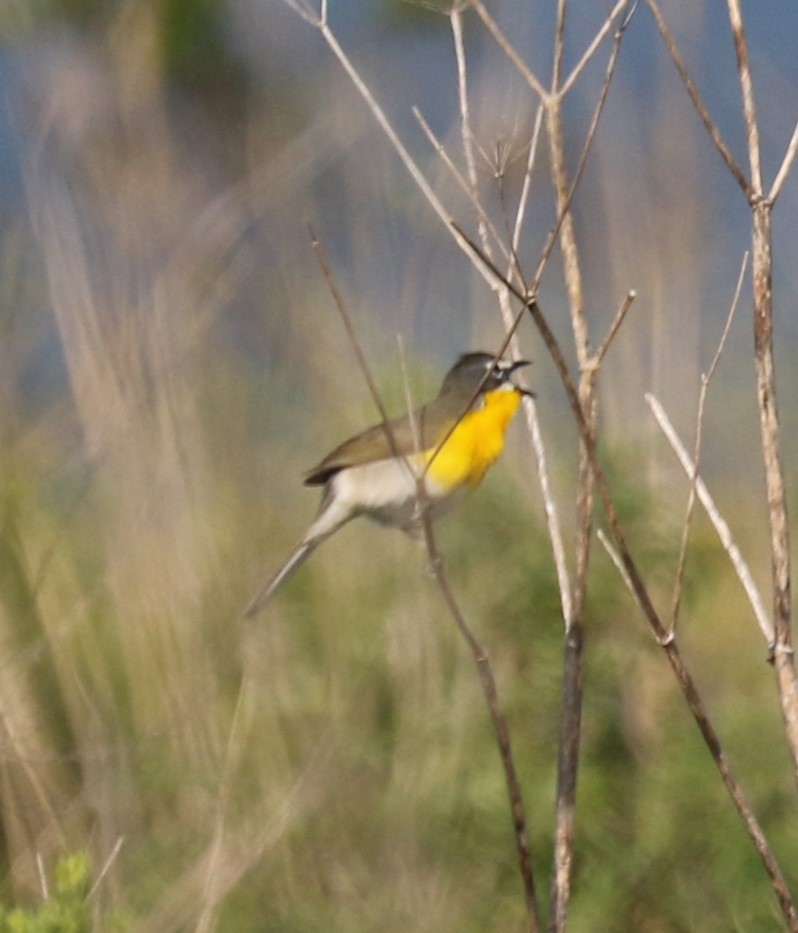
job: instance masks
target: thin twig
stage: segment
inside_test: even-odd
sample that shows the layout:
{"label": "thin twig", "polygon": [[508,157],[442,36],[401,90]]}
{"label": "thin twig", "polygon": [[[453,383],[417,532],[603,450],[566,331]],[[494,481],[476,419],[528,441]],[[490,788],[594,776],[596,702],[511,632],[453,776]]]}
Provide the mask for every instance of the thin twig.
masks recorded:
{"label": "thin twig", "polygon": [[451,226],[451,218],[424,175],[408,151],[369,88],[339,43],[335,35],[326,23],[326,18],[322,18],[315,25],[368,107],[372,115],[389,140],[392,146],[427,201],[445,225]]}
{"label": "thin twig", "polygon": [[599,528],[597,532],[597,537],[614,565],[630,594],[640,608],[641,608],[633,585],[622,560],[603,529]]}
{"label": "thin twig", "polygon": [[443,562],[435,540],[429,513],[425,509],[422,513],[422,523],[428,555],[435,579],[453,618],[470,651],[478,672],[481,685],[490,714],[500,752],[511,809],[517,850],[524,889],[529,933],[535,933],[541,926],[520,783],[514,761],[510,735],[506,720],[499,701],[495,679],[489,657],[470,629],[456,600],[444,571]]}
{"label": "thin twig", "polygon": [[655,396],[649,393],[645,399],[658,425],[674,451],[682,467],[694,486],[698,500],[706,512],[728,556],[745,592],[754,614],[756,621],[769,648],[773,645],[774,636],[773,625],[749,568],[740,551],[726,522],[722,516],[702,478],[697,473],[696,464],[691,458],[662,406]]}
{"label": "thin twig", "polygon": [[[555,235],[560,237],[566,271],[566,282],[572,306],[572,322],[580,366],[583,369],[590,364],[586,327],[584,321],[581,292],[581,278],[575,250],[575,236],[573,231],[570,211],[574,196],[586,167],[617,63],[624,32],[619,30],[615,35],[611,52],[609,56],[601,89],[594,110],[571,185],[567,188],[564,160],[564,136],[561,124],[561,109],[559,104],[550,106],[547,110],[549,121],[550,149],[552,160],[552,174],[558,201],[558,222]],[[557,98],[557,73],[559,56],[555,51],[554,75],[552,85],[552,94]],[[537,291],[537,282],[533,279],[532,290]]]}
{"label": "thin twig", "polygon": [[[615,5],[573,69],[559,87],[559,95],[562,99],[569,93],[584,69],[593,57],[598,47],[613,27],[615,21],[624,10],[630,6],[630,0],[618,0]],[[637,0],[625,14],[624,19],[618,31],[625,30],[638,5]]]}
{"label": "thin twig", "polygon": [[657,0],[645,0],[652,13],[667,51],[685,87],[690,98],[712,141],[732,174],[748,198],[752,195],[752,186],[733,156],[702,98],[682,58],[672,34],[660,10]]}
{"label": "thin twig", "polygon": [[[549,477],[546,452],[535,402],[533,398],[527,398],[523,407],[536,460],[538,477],[557,578],[564,621],[573,616],[571,586],[559,516]],[[520,266],[517,260],[523,223],[526,214],[531,188],[531,182],[544,114],[544,107],[539,105],[536,113],[522,187],[516,211],[511,240],[512,263],[508,267],[505,277],[509,278],[514,271],[520,275]],[[510,330],[514,317],[510,301],[510,293],[501,283],[497,283],[500,308],[506,332]],[[519,351],[514,337],[511,346],[515,355]]]}
{"label": "thin twig", "polygon": [[763,189],[759,132],[748,51],[739,0],[727,0],[729,18],[735,47],[741,91],[743,110],[747,136],[747,145],[751,175],[750,181],[752,187],[751,196],[757,197],[761,196]]}
{"label": "thin twig", "polygon": [[798,151],[798,122],[795,127],[782,162],[777,173],[767,197],[772,207],[775,203],[786,180],[791,170]]}
{"label": "thin twig", "polygon": [[[573,602],[571,596],[571,583],[559,515],[549,477],[548,462],[535,400],[528,397],[524,406],[524,412],[537,466],[538,477],[554,564],[562,609],[563,621],[573,617]],[[520,266],[516,259],[521,238],[521,229],[526,212],[531,188],[532,175],[543,119],[544,110],[542,105],[537,108],[521,194],[518,201],[512,237],[512,252],[514,260],[508,267],[506,276],[508,280],[513,272],[520,274]],[[499,305],[506,333],[512,327],[514,319],[509,292],[500,282],[496,286],[499,297]],[[517,352],[517,346],[512,342],[513,352]],[[543,269],[539,266],[538,276]]]}
{"label": "thin twig", "polygon": [[35,858],[41,893],[42,901],[46,903],[49,899],[49,888],[43,858],[41,852],[37,850]]}
{"label": "thin twig", "polygon": [[117,839],[115,844],[105,861],[92,886],[87,896],[88,899],[92,898],[99,888],[103,880],[117,858],[125,841],[125,837],[120,835]]}
{"label": "thin twig", "polygon": [[749,252],[745,251],[730,308],[719,343],[709,369],[706,375],[702,377],[702,383],[708,384],[712,379],[726,345],[731,327],[738,303],[749,258]]}
{"label": "thin twig", "polygon": [[[403,337],[398,333],[396,337],[405,396],[405,405],[409,418],[413,443],[414,454],[417,459],[421,459],[422,453],[421,437],[411,392]],[[419,488],[420,494],[417,498],[421,501],[426,499],[426,490],[422,483]]]}
{"label": "thin twig", "polygon": [[[558,211],[557,219],[549,232],[539,255],[537,266],[529,283],[521,289],[514,284],[510,286],[510,292],[522,302],[522,306],[507,329],[507,336],[499,353],[505,352],[527,309],[531,312],[536,305],[536,298],[542,276],[566,218],[585,169],[596,133],[600,117],[607,95],[612,74],[616,65],[622,33],[618,33],[605,72],[605,79],[592,118],[572,182]],[[496,282],[509,284],[509,278],[501,274],[491,260],[474,243],[457,222],[451,220],[449,224],[457,242],[472,259],[473,264],[492,289]]]}
{"label": "thin twig", "polygon": [[[457,69],[457,83],[460,118],[461,140],[465,159],[468,182],[475,195],[477,190],[478,180],[473,149],[474,135],[471,127],[465,51],[463,37],[462,16],[460,11],[455,4],[451,10],[450,19]],[[479,232],[484,245],[487,240],[486,232],[481,226]]]}
{"label": "thin twig", "polygon": [[632,289],[626,295],[602,343],[596,352],[594,357],[596,366],[600,366],[611,344],[618,332],[628,312],[637,296],[636,291]]}
{"label": "thin twig", "polygon": [[693,455],[693,471],[683,523],[679,554],[671,601],[671,631],[675,631],[679,617],[689,542],[692,525],[692,520],[696,498],[696,483],[700,467],[704,417],[708,390],[726,343],[739,299],[749,255],[746,251],[742,262],[731,304],[718,346],[708,371],[702,375],[697,411]]}
{"label": "thin twig", "polygon": [[[586,167],[608,92],[611,79],[617,60],[622,34],[616,38],[605,72],[604,82],[594,109],[591,121],[577,166],[569,189],[558,209],[558,215],[555,223],[549,232],[540,253],[537,266],[531,280],[522,291],[514,287],[511,292],[517,297],[523,294],[522,302],[523,306],[518,313],[520,317],[527,310],[532,310],[539,287],[543,272],[569,213],[571,205]],[[473,249],[473,243],[456,223],[451,224],[460,235],[462,241]],[[499,282],[506,281],[507,277],[503,276],[499,272]],[[514,328],[519,323],[514,320]]]}
{"label": "thin twig", "polygon": [[372,376],[370,368],[366,360],[352,321],[337,285],[324,249],[311,228],[312,244],[324,276],[332,295],[337,309],[344,325],[347,335],[367,384],[371,396],[379,412],[392,456],[398,459],[406,460],[400,453],[391,426],[389,417],[380,393]]}
{"label": "thin twig", "polygon": [[[524,407],[524,412],[537,466],[538,477],[557,578],[564,621],[573,616],[571,586],[558,510],[551,486],[548,469],[548,460],[534,398],[526,397]],[[516,274],[522,279],[520,265],[517,259],[522,228],[527,209],[533,171],[544,113],[544,109],[541,104],[537,110],[532,133],[523,183],[516,210],[511,239],[512,260],[508,264],[506,277]],[[500,310],[506,333],[513,333],[510,345],[514,359],[520,356],[517,338],[514,332],[517,323],[511,307],[509,292],[503,284],[494,281],[493,286],[498,294]]]}
{"label": "thin twig", "polygon": [[533,126],[524,178],[518,203],[511,241],[511,253],[515,258],[518,254],[521,232],[526,213],[531,187],[532,176],[538,148],[538,143],[544,112],[543,105],[538,105]]}
{"label": "thin twig", "polygon": [[526,399],[525,410],[537,466],[538,476],[555,567],[559,589],[563,621],[573,617],[573,609],[570,580],[558,510],[551,485],[548,467],[548,460],[537,413],[537,407],[533,399]]}

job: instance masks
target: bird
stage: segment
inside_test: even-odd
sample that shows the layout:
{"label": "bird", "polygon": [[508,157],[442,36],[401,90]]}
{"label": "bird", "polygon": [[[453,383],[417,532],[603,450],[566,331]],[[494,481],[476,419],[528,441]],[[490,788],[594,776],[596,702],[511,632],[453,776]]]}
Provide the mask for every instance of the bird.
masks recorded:
{"label": "bird", "polygon": [[419,538],[421,530],[417,480],[422,478],[429,517],[434,520],[447,512],[479,484],[503,451],[505,434],[524,396],[534,397],[534,393],[511,379],[518,369],[531,364],[526,360],[509,361],[490,353],[475,351],[462,354],[444,377],[437,397],[416,411],[394,419],[385,424],[380,422],[342,443],[305,474],[304,485],[324,487],[317,516],[285,562],[243,610],[245,619],[254,617],[267,605],[280,585],[304,563],[315,549],[351,520],[361,515]]}

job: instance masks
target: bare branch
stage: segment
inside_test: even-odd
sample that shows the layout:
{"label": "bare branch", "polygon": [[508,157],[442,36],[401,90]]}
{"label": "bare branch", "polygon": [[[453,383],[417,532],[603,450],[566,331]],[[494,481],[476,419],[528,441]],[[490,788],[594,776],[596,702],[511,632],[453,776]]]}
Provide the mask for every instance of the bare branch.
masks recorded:
{"label": "bare branch", "polygon": [[537,412],[537,407],[533,399],[527,398],[524,406],[537,465],[539,483],[545,511],[548,532],[551,543],[560,596],[563,619],[566,623],[573,615],[573,608],[571,592],[571,586],[558,510],[551,486],[548,469],[548,462]]}
{"label": "bare branch", "polygon": [[[571,616],[567,618],[563,665],[563,680],[558,747],[553,865],[552,873],[550,930],[561,933],[565,930],[573,873],[573,841],[575,829],[575,807],[581,737],[581,718],[584,692],[583,655],[584,636],[583,613],[589,564],[593,510],[593,477],[583,441],[579,447],[576,513],[575,567],[571,600]],[[568,187],[562,120],[562,98],[559,93],[563,58],[567,0],[558,0],[555,30],[550,98],[546,111],[552,184],[562,222],[558,231],[566,290],[568,295],[572,329],[580,368],[579,406],[590,434],[594,435],[596,414],[594,374],[586,369],[589,342],[585,317],[581,273],[570,201],[576,186]],[[587,151],[597,124],[598,107],[594,115],[594,121],[583,154]]]}
{"label": "bare branch", "polygon": [[743,258],[730,308],[720,340],[708,372],[702,378],[702,383],[707,385],[713,377],[725,347],[739,300],[743,282],[749,259],[750,252],[746,251]]}
{"label": "bare branch", "polygon": [[769,647],[773,645],[774,636],[773,625],[769,617],[758,589],[748,566],[741,554],[727,523],[723,518],[705,484],[697,472],[697,466],[682,443],[662,406],[655,396],[649,393],[644,397],[656,421],[678,458],[681,465],[695,487],[696,494],[707,514],[730,560],[747,596],[758,625]]}
{"label": "bare branch", "polygon": [[41,852],[37,850],[35,858],[42,900],[45,904],[49,899],[49,889],[43,858]]}
{"label": "bare branch", "polygon": [[318,27],[323,37],[367,105],[374,118],[385,134],[426,199],[444,223],[448,225],[452,220],[416,163],[404,145],[382,109],[346,54],[338,42],[336,37],[324,21]]}
{"label": "bare branch", "polygon": [[692,102],[709,135],[730,171],[748,198],[752,195],[752,186],[733,156],[711,116],[678,50],[674,37],[666,23],[656,0],[645,0],[654,17],[662,39]]}
{"label": "bare branch", "polygon": [[548,106],[560,106],[560,90],[565,40],[565,19],[567,7],[567,0],[557,0],[557,8],[554,35],[554,41],[550,95]]}
{"label": "bare branch", "polygon": [[120,835],[117,840],[105,861],[86,898],[92,898],[99,888],[102,882],[118,856],[125,841],[125,837]]}
{"label": "bare branch", "polygon": [[511,238],[511,251],[514,257],[518,254],[521,232],[526,212],[531,186],[531,182],[537,151],[544,110],[543,106],[539,105],[537,109],[531,138],[529,146],[529,150],[521,192],[516,212],[516,216]]}
{"label": "bare branch", "polygon": [[[620,48],[620,40],[621,36],[617,36],[605,72],[605,79],[592,118],[572,182],[563,201],[558,207],[557,220],[549,233],[540,254],[537,267],[530,282],[522,292],[513,288],[512,293],[527,307],[532,310],[532,300],[537,293],[542,275],[569,211],[572,202],[586,166],[606,99]],[[474,244],[457,228],[463,240],[474,252]],[[494,266],[491,270],[500,282],[507,280]],[[476,249],[475,254],[485,262],[485,257],[480,255],[480,251]],[[492,264],[488,264],[489,270]]]}
{"label": "bare branch", "polygon": [[786,180],[791,170],[798,151],[798,122],[795,127],[784,157],[767,197],[772,206],[775,203]]}
{"label": "bare branch", "polygon": [[636,290],[630,290],[625,297],[603,341],[595,355],[595,365],[600,366],[611,344],[619,330],[629,310],[637,295]]}
{"label": "bare branch", "polygon": [[[572,323],[580,366],[585,367],[589,362],[588,338],[583,316],[581,285],[574,233],[571,228],[570,209],[575,193],[583,175],[595,137],[617,63],[624,32],[620,28],[616,33],[605,71],[604,80],[594,110],[571,186],[568,189],[565,174],[563,137],[557,88],[558,55],[555,47],[552,101],[548,108],[552,176],[558,203],[558,221],[543,251],[543,257],[548,258],[548,252],[559,234],[565,263],[566,284],[571,302]],[[538,281],[534,280],[530,291],[536,291]],[[536,279],[542,266],[540,264]]]}
{"label": "bare branch", "polygon": [[390,419],[379,391],[374,380],[352,321],[337,285],[322,245],[311,230],[312,244],[326,281],[334,299],[335,304],[344,325],[347,335],[355,353],[357,361],[366,381],[371,396],[379,412],[388,442],[393,456],[397,459],[404,459],[399,452],[390,423]]}
{"label": "bare branch", "polygon": [[[565,930],[571,891],[576,790],[578,774],[583,696],[583,614],[591,549],[594,497],[593,459],[584,436],[589,435],[594,443],[597,413],[596,394],[597,362],[590,352],[578,252],[570,204],[587,162],[617,62],[624,30],[617,31],[601,88],[573,182],[569,189],[566,170],[560,86],[565,36],[566,0],[558,0],[550,98],[547,108],[552,183],[561,220],[559,236],[573,332],[580,369],[580,378],[576,402],[585,431],[580,444],[577,490],[577,518],[574,583],[571,595],[571,615],[566,618],[566,631],[556,797],[556,819],[552,882],[552,913],[550,928],[557,933]],[[529,309],[535,318],[535,306]]]}
{"label": "bare branch", "polygon": [[462,16],[458,8],[454,7],[450,15],[457,67],[457,82],[462,144],[465,159],[468,182],[473,202],[478,205],[478,231],[483,248],[492,257],[492,249],[486,232],[490,231],[495,241],[499,246],[505,259],[509,262],[513,262],[515,255],[512,249],[508,249],[489,220],[478,196],[478,177],[474,153],[475,137],[471,126],[466,59],[462,25]]}
{"label": "bare branch", "polygon": [[472,655],[491,717],[500,751],[511,808],[517,848],[526,901],[529,932],[534,933],[540,929],[541,925],[522,799],[522,792],[515,765],[507,722],[499,702],[495,679],[488,655],[477,640],[467,623],[454,595],[444,571],[443,561],[438,550],[428,512],[422,510],[422,523],[429,560],[437,583],[452,616]]}
{"label": "bare branch", "polygon": [[593,39],[586,49],[579,61],[568,76],[562,83],[558,92],[561,98],[567,95],[595,53],[598,47],[610,31],[619,15],[624,11],[624,19],[621,26],[621,30],[625,29],[638,5],[635,1],[627,16],[625,11],[629,4],[630,0],[618,0]]}
{"label": "bare branch", "polygon": [[752,189],[751,196],[759,197],[763,191],[759,132],[748,51],[739,0],[727,0],[730,21],[737,59],[747,137]]}
{"label": "bare branch", "polygon": [[752,205],[753,220],[754,348],[761,441],[767,497],[767,508],[769,520],[775,641],[772,659],[774,664],[787,741],[793,761],[794,775],[798,781],[798,683],[793,655],[790,530],[784,473],[782,465],[773,344],[772,279],[772,222],[770,205],[761,200]]}
{"label": "bare branch", "polygon": [[[525,398],[524,411],[536,461],[538,476],[558,583],[563,617],[566,622],[573,616],[571,587],[558,511],[551,487],[548,470],[548,462],[535,402],[533,398]],[[523,184],[517,207],[511,238],[512,259],[505,274],[508,279],[515,271],[521,276],[517,255],[523,223],[527,208],[532,176],[542,124],[544,109],[540,104],[537,110],[530,143]],[[516,325],[510,303],[510,292],[500,283],[494,283],[499,295],[500,308],[506,332],[514,331]],[[510,344],[514,357],[521,355],[514,333]]]}
{"label": "bare branch", "polygon": [[613,546],[604,530],[599,528],[597,532],[597,537],[614,565],[631,596],[642,610],[637,594],[624,564],[620,556],[617,551]]}
{"label": "bare branch", "polygon": [[705,407],[709,386],[725,346],[739,299],[749,254],[745,252],[732,301],[720,340],[708,372],[702,375],[697,412],[693,456],[693,471],[682,530],[679,555],[674,583],[671,607],[671,631],[675,630],[679,616],[689,541],[696,495],[696,484],[700,463]]}
{"label": "bare branch", "polygon": [[[413,401],[409,378],[404,345],[404,341],[401,335],[397,333],[397,341],[405,398],[405,404],[410,424],[415,457],[420,460],[422,455],[421,438],[416,416],[416,409]],[[429,503],[423,479],[414,472],[417,497],[416,506],[419,520],[423,509],[428,508]]]}
{"label": "bare branch", "polygon": [[450,21],[453,37],[457,68],[457,83],[460,114],[461,137],[466,164],[468,180],[476,193],[478,181],[473,151],[473,134],[471,128],[465,51],[463,39],[462,14],[456,6],[451,10]]}

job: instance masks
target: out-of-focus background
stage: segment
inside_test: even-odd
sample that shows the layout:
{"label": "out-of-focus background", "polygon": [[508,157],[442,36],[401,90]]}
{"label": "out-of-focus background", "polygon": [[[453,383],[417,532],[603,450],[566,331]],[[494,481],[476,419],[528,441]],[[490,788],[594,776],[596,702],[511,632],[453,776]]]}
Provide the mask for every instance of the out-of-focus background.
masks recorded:
{"label": "out-of-focus background", "polygon": [[[255,624],[243,626],[239,612],[312,518],[317,496],[301,486],[301,471],[376,416],[310,244],[309,226],[318,234],[391,410],[404,399],[397,337],[406,349],[414,398],[426,399],[461,350],[497,348],[503,334],[495,300],[430,209],[318,33],[279,0],[139,0],[132,2],[6,0],[0,12],[0,675],[0,853],[2,902],[35,908],[59,855],[88,851],[100,882],[90,901],[96,929],[261,931],[520,930],[524,912],[501,769],[474,671],[415,548],[400,536],[357,522],[320,550]],[[602,450],[634,545],[662,606],[668,606],[687,487],[649,417],[642,393],[656,392],[690,445],[699,385],[720,337],[749,235],[748,209],[691,107],[645,8],[629,26],[592,156],[574,204],[593,344],[597,344],[628,290],[639,295],[601,373]],[[574,931],[761,931],[780,928],[770,889],[664,663],[607,558],[596,550],[589,597],[586,697],[572,920]],[[562,633],[559,599],[530,445],[519,422],[503,459],[471,501],[439,526],[450,579],[494,664],[516,747],[544,904],[551,856]],[[712,530],[698,515],[687,573],[682,645],[735,765],[789,878],[798,883],[795,794],[764,644]],[[330,0],[330,26],[454,216],[473,231],[473,213],[414,119],[414,105],[461,162],[454,53],[448,19],[419,4]],[[766,595],[769,569],[751,348],[749,281],[708,398],[702,465]],[[478,164],[482,194],[499,221],[502,201],[490,158],[497,148],[509,158],[503,195],[517,199],[535,108],[528,91],[475,19],[465,17],[473,127],[487,157]],[[786,0],[746,10],[767,177],[774,175],[798,114],[798,11]],[[686,62],[742,165],[745,151],[733,46],[720,3],[663,4]],[[789,180],[775,214],[775,316],[787,482],[796,482],[796,179]],[[565,532],[572,524],[576,436],[552,364],[527,324],[521,328]],[[544,82],[550,72],[554,4],[506,0],[494,14]],[[603,80],[605,47],[566,101],[566,136],[573,169]],[[542,145],[519,260],[530,271],[555,216]],[[556,250],[541,284],[540,304],[571,352],[564,289]],[[572,4],[565,59],[572,67],[602,21],[604,4]]]}

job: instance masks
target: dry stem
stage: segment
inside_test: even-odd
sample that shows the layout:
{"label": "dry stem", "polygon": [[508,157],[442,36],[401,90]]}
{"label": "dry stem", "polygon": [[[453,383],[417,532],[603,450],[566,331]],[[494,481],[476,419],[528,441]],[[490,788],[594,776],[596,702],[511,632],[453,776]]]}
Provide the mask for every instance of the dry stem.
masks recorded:
{"label": "dry stem", "polygon": [[583,410],[577,389],[571,377],[560,346],[538,304],[511,285],[480,251],[472,241],[471,248],[496,276],[501,277],[514,296],[528,308],[559,374],[584,445],[618,553],[618,558],[636,600],[658,642],[664,650],[684,697],[716,765],[727,790],[759,855],[790,930],[798,932],[798,915],[783,873],[724,751],[720,740],[711,723],[691,674],[680,653],[675,636],[664,625],[652,601],[627,542],[614,502],[610,487],[599,461],[594,438]]}
{"label": "dry stem", "polygon": [[645,0],[653,15],[665,47],[690,97],[692,102],[708,133],[731,173],[748,197],[751,193],[751,186],[744,173],[736,161],[721,134],[699,92],[680,54],[674,37],[666,23],[656,0]]}
{"label": "dry stem", "polygon": [[[798,682],[793,655],[789,524],[781,454],[773,346],[772,293],[772,200],[765,194],[762,177],[759,132],[747,44],[739,0],[727,0],[730,25],[735,47],[751,177],[747,178],[732,156],[687,70],[655,0],[647,0],[669,54],[711,138],[748,200],[752,214],[752,247],[754,354],[770,535],[775,641],[772,655],[787,740],[793,762],[794,777],[798,782]],[[798,128],[794,132],[771,190],[774,195],[778,194],[795,159],[798,142]]]}
{"label": "dry stem", "polygon": [[[574,584],[571,593],[571,614],[566,619],[566,630],[556,796],[556,817],[552,883],[552,907],[549,928],[554,931],[565,930],[571,891],[575,809],[581,735],[584,671],[583,657],[584,631],[583,613],[587,590],[594,502],[594,481],[591,459],[585,438],[581,438],[577,486],[577,519]],[[577,403],[587,432],[595,444],[597,420],[596,384],[601,361],[631,302],[622,307],[599,354],[591,355],[586,317],[578,250],[570,204],[588,158],[611,83],[628,17],[616,32],[602,86],[573,183],[569,189],[565,159],[561,83],[567,1],[558,1],[551,87],[546,109],[552,184],[560,218],[559,238],[571,315],[571,324],[580,371]],[[618,4],[604,25],[609,24],[618,13],[629,4]]]}
{"label": "dry stem", "polygon": [[660,428],[677,456],[695,491],[698,500],[704,508],[713,525],[743,587],[753,610],[757,622],[771,652],[774,636],[772,623],[765,608],[764,603],[748,566],[741,554],[727,523],[723,518],[703,480],[698,473],[698,464],[691,459],[659,401],[651,394],[646,394],[646,401]]}
{"label": "dry stem", "polygon": [[792,642],[791,569],[789,523],[783,470],[781,462],[780,439],[773,350],[772,287],[772,204],[764,198],[758,127],[745,33],[738,0],[728,0],[729,16],[737,57],[743,109],[747,134],[751,181],[749,196],[752,212],[754,307],[754,348],[761,433],[771,537],[771,546],[775,639],[773,658],[786,733],[793,760],[795,777],[798,781],[798,688]]}
{"label": "dry stem", "polygon": [[[499,701],[495,680],[489,658],[469,627],[451,589],[435,539],[430,518],[423,474],[416,477],[418,511],[430,566],[449,610],[473,657],[495,732],[506,783],[527,910],[529,933],[536,933],[541,928],[520,783],[515,765],[508,725]],[[337,309],[344,322],[348,337],[353,346],[359,365],[374,400],[383,418],[383,426],[394,456],[400,456],[383,401],[372,375],[347,309],[337,287],[324,251],[319,241],[314,238],[313,245],[325,278],[331,289]],[[414,424],[413,429],[418,452],[419,436]],[[470,408],[470,403],[457,420],[461,420]],[[438,446],[436,453],[445,442],[446,438]],[[408,410],[412,420],[412,409],[409,405]],[[482,382],[490,376],[488,371]]]}
{"label": "dry stem", "polygon": [[675,630],[679,617],[689,541],[696,498],[696,485],[700,461],[706,400],[710,383],[724,349],[738,302],[748,258],[747,251],[742,262],[732,302],[718,346],[708,371],[702,375],[696,420],[693,455],[693,470],[682,529],[681,542],[674,583],[671,606],[671,631]]}

